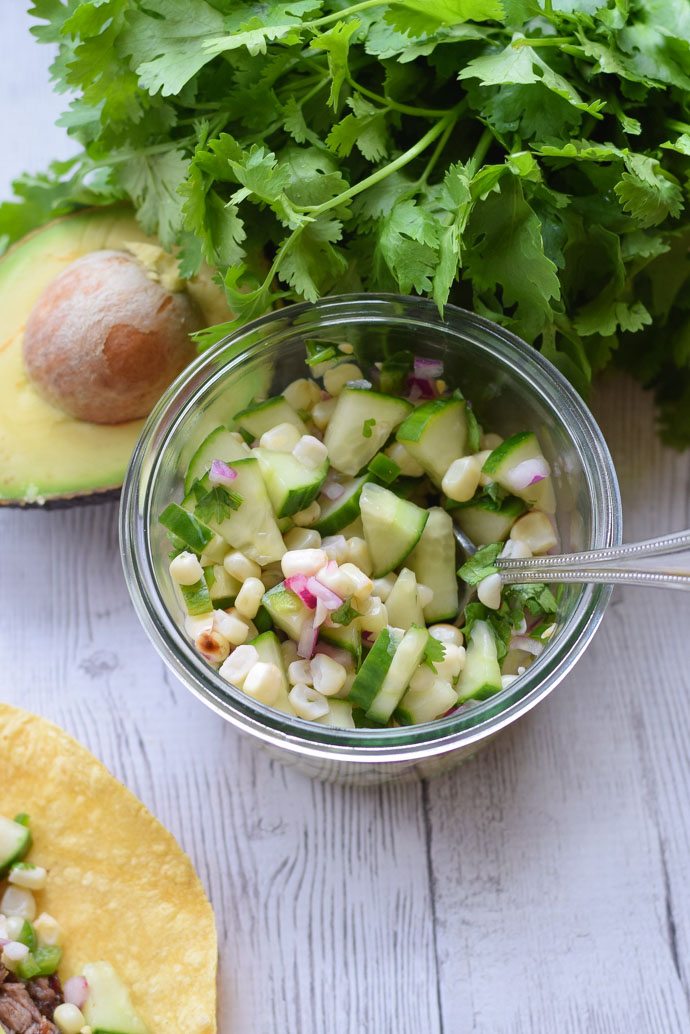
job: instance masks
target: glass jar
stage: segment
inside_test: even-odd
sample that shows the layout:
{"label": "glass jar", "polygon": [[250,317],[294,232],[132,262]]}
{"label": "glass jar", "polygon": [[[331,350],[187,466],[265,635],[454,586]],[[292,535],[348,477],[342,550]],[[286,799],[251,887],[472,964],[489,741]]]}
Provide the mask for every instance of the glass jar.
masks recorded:
{"label": "glass jar", "polygon": [[431,723],[403,728],[343,730],[291,717],[258,703],[222,679],[195,651],[182,626],[180,609],[168,572],[169,543],[157,517],[169,502],[182,499],[184,473],[193,451],[209,432],[259,396],[279,393],[289,382],[305,374],[305,342],[321,340],[352,343],[365,367],[400,349],[443,361],[447,384],[461,387],[485,428],[505,436],[527,428],[536,432],[552,469],[558,506],[556,518],[563,552],[619,544],[622,531],[621,506],[615,470],[602,434],[585,404],[561,374],[535,350],[503,328],[477,315],[448,305],[442,318],[431,301],[394,296],[349,295],[284,308],[252,323],[204,353],[178,378],[153,410],[136,447],[123,491],[121,513],[121,551],[128,587],[141,622],[162,657],[184,685],[222,717],[269,748],[277,758],[319,778],[354,783],[376,783],[393,778],[428,776],[465,758],[539,702],[565,677],[592,639],[610,598],[610,587],[567,585],[561,597],[556,631],[541,654],[523,675],[496,696]]}

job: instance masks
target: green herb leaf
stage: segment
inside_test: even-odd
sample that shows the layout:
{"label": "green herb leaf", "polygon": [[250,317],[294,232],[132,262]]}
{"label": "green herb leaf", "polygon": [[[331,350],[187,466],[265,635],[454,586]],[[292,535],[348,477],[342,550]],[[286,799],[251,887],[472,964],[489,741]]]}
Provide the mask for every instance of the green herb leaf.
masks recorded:
{"label": "green herb leaf", "polygon": [[349,625],[354,619],[362,615],[352,605],[350,600],[346,600],[335,610],[331,614],[331,619],[336,625],[343,626]]}
{"label": "green herb leaf", "polygon": [[435,664],[443,662],[445,655],[445,648],[444,644],[430,635],[428,635],[423,657],[423,662],[426,664],[435,672],[437,671]]}
{"label": "green herb leaf", "polygon": [[499,542],[481,547],[464,563],[457,573],[468,585],[474,586],[490,575],[497,573],[498,569],[495,562],[503,548],[503,543]]}
{"label": "green herb leaf", "polygon": [[232,511],[237,510],[243,501],[241,495],[222,486],[216,486],[201,496],[197,503],[195,512],[202,521],[214,521],[219,523],[226,519]]}
{"label": "green herb leaf", "polygon": [[363,421],[362,429],[361,433],[364,438],[371,438],[373,433],[373,429],[376,424],[375,418],[370,418]]}

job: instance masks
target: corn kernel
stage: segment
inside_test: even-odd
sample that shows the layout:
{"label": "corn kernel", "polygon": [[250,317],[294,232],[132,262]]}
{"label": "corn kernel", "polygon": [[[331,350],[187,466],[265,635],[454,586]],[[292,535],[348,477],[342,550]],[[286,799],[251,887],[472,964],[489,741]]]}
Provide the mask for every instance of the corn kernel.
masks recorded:
{"label": "corn kernel", "polygon": [[[314,403],[320,399],[320,390],[314,382],[303,377],[292,382],[283,390],[282,395],[293,409],[297,411],[302,410],[309,410]],[[318,391],[315,399],[312,386],[315,386]]]}
{"label": "corn kernel", "polygon": [[501,601],[502,581],[499,573],[494,573],[485,578],[480,581],[477,587],[477,593],[480,602],[490,609],[497,610],[501,607]]}
{"label": "corn kernel", "polygon": [[388,625],[388,613],[385,605],[378,597],[372,596],[360,603],[361,611],[361,615],[359,619],[360,628],[364,631],[376,634]]}
{"label": "corn kernel", "polygon": [[219,674],[225,679],[239,688],[243,687],[246,678],[252,668],[259,660],[259,654],[255,647],[247,644],[238,646],[230,655],[219,670]]}
{"label": "corn kernel", "polygon": [[243,582],[251,577],[258,578],[261,574],[261,568],[256,562],[247,557],[241,551],[234,551],[227,554],[223,561],[223,565],[226,572],[241,582]]}
{"label": "corn kernel", "polygon": [[536,510],[526,514],[518,519],[511,530],[510,535],[511,540],[525,544],[531,551],[535,555],[545,554],[557,546],[558,542],[557,536],[553,526],[547,515],[540,511]]}
{"label": "corn kernel", "polygon": [[280,560],[283,573],[286,578],[298,574],[309,576],[314,575],[328,563],[328,557],[323,549],[303,549],[287,551]]}
{"label": "corn kernel", "polygon": [[85,1017],[77,1006],[69,1003],[61,1003],[55,1010],[53,1016],[53,1022],[58,1028],[61,1034],[80,1034],[86,1023]]}
{"label": "corn kernel", "polygon": [[464,647],[449,643],[444,644],[445,651],[443,661],[433,663],[436,669],[436,677],[450,681],[456,679],[460,672],[464,668],[466,657],[466,652]]}
{"label": "corn kernel", "polygon": [[532,551],[526,543],[518,540],[508,539],[505,544],[500,554],[501,558],[512,559],[526,559],[532,557]]}
{"label": "corn kernel", "polygon": [[463,635],[459,628],[453,625],[444,623],[440,623],[431,626],[427,629],[431,637],[444,644],[450,643],[459,646],[463,645],[464,639]]}
{"label": "corn kernel", "polygon": [[[474,457],[478,462],[481,468],[484,464],[493,450],[486,449],[479,452]],[[484,487],[492,483],[493,479],[489,476],[481,472],[479,479],[479,484]]]}
{"label": "corn kernel", "polygon": [[277,665],[258,661],[251,669],[246,677],[242,688],[244,692],[266,705],[271,705],[276,702],[282,686],[283,675]]}
{"label": "corn kernel", "polygon": [[259,443],[262,448],[283,453],[291,453],[300,440],[301,436],[299,429],[292,424],[285,422],[274,426],[262,434]]}
{"label": "corn kernel", "polygon": [[186,586],[193,585],[203,578],[204,572],[199,560],[196,555],[188,551],[184,551],[174,557],[170,564],[169,569],[171,578],[176,584]]}
{"label": "corn kernel", "polygon": [[365,575],[369,576],[373,570],[373,566],[368,546],[365,540],[358,536],[351,536],[347,541],[346,553],[348,561],[360,568]]}
{"label": "corn kernel", "polygon": [[328,460],[328,452],[326,446],[319,439],[312,435],[302,435],[292,450],[292,455],[305,466],[311,469],[315,469]]}
{"label": "corn kernel", "polygon": [[293,523],[299,527],[307,527],[317,521],[321,513],[321,507],[315,499],[308,507],[292,516]]}
{"label": "corn kernel", "polygon": [[240,616],[234,608],[230,608],[227,612],[214,612],[217,614],[224,613],[226,617],[213,620],[217,625],[217,632],[226,639],[231,646],[238,646],[245,642],[249,637],[250,631],[249,624],[244,620]]}
{"label": "corn kernel", "polygon": [[313,685],[315,690],[327,697],[336,695],[343,686],[347,677],[347,671],[345,667],[326,654],[317,653],[311,660],[311,669]]}
{"label": "corn kernel", "polygon": [[334,398],[320,401],[318,401],[314,406],[311,413],[311,419],[318,430],[323,431],[327,428],[336,406],[337,400]]}
{"label": "corn kernel", "polygon": [[480,441],[480,449],[486,451],[492,451],[502,444],[504,439],[496,433],[488,433],[481,436]]}
{"label": "corn kernel", "polygon": [[264,582],[258,578],[249,578],[243,583],[235,601],[235,607],[242,618],[254,619],[259,609],[265,590]]}
{"label": "corn kernel", "polygon": [[362,380],[363,374],[361,370],[356,364],[346,362],[340,364],[326,372],[323,379],[325,389],[332,396],[338,396],[349,381]]}
{"label": "corn kernel", "polygon": [[362,599],[371,595],[373,587],[373,581],[368,575],[355,564],[350,562],[342,564],[340,570],[350,578],[355,586],[353,595],[359,599]]}
{"label": "corn kernel", "polygon": [[298,683],[293,686],[288,695],[289,701],[298,717],[308,720],[317,720],[329,713],[329,706],[326,697],[309,685],[302,683]]}
{"label": "corn kernel", "polygon": [[26,889],[9,885],[6,889],[0,901],[0,912],[6,916],[19,916],[26,920],[31,921],[36,917],[36,903],[32,893]]}
{"label": "corn kernel", "polygon": [[320,570],[316,576],[317,580],[342,598],[350,597],[354,594],[357,584],[349,573],[340,567],[329,564]]}
{"label": "corn kernel", "polygon": [[326,554],[329,560],[335,561],[338,563],[344,563],[347,558],[347,541],[343,535],[335,535],[331,536],[327,536],[322,539],[321,548]]}
{"label": "corn kernel", "polygon": [[49,914],[44,912],[39,915],[33,923],[34,929],[38,938],[39,946],[54,946],[59,944],[61,939],[61,929],[56,919]]}
{"label": "corn kernel", "polygon": [[307,685],[311,685],[313,680],[311,670],[311,665],[309,660],[299,659],[290,663],[288,670],[288,679],[291,685],[296,685],[300,683]]}
{"label": "corn kernel", "polygon": [[392,573],[385,576],[374,580],[373,579],[372,594],[379,597],[385,603],[393,588],[398,577]]}
{"label": "corn kernel", "polygon": [[481,471],[481,464],[476,456],[468,456],[456,460],[451,463],[442,480],[442,490],[448,498],[458,502],[465,502],[471,499],[475,493],[480,481]]}
{"label": "corn kernel", "polygon": [[195,640],[195,646],[198,652],[208,661],[213,664],[220,664],[225,661],[230,651],[230,643],[227,637],[214,630],[202,632]]}
{"label": "corn kernel", "polygon": [[317,549],[321,547],[321,536],[319,532],[309,528],[295,527],[290,530],[284,537],[285,546],[288,550]]}
{"label": "corn kernel", "polygon": [[385,450],[385,454],[399,466],[401,475],[411,477],[420,477],[425,473],[420,464],[414,459],[402,443],[395,442]]}
{"label": "corn kernel", "polygon": [[30,890],[41,890],[45,888],[47,879],[47,874],[46,869],[40,866],[35,866],[31,868],[22,868],[16,867],[11,870],[8,877],[8,883]]}

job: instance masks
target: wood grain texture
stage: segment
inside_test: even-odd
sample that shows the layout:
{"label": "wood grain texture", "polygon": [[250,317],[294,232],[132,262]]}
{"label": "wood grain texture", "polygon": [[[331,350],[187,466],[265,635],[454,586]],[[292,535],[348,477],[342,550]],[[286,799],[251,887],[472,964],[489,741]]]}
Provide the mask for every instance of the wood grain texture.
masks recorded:
{"label": "wood grain texture", "polygon": [[[187,694],[164,669],[137,623],[124,588],[117,551],[115,505],[83,510],[0,513],[0,697],[55,719],[92,749],[148,804],[191,853],[216,909],[221,938],[221,1034],[629,1034],[670,1034],[690,1030],[690,899],[690,816],[689,599],[642,589],[619,589],[601,631],[578,670],[540,707],[462,769],[429,783],[360,791],[312,783],[267,758]],[[663,451],[654,438],[648,399],[621,380],[604,385],[598,404],[622,480],[628,539],[690,525],[690,459]],[[72,149],[52,123],[62,102],[49,94],[45,52],[29,39],[25,13],[5,2],[0,9],[0,123],[7,143],[0,158],[0,193],[7,195],[9,178]]]}

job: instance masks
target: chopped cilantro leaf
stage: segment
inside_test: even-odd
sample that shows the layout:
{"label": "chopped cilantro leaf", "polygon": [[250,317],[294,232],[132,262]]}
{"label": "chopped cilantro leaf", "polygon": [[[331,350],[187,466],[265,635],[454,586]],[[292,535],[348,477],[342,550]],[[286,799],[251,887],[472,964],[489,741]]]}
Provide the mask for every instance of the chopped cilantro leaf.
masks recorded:
{"label": "chopped cilantro leaf", "polygon": [[350,600],[345,600],[342,605],[331,613],[331,620],[336,624],[342,626],[349,625],[353,620],[361,615],[351,604]]}
{"label": "chopped cilantro leaf", "polygon": [[445,655],[445,647],[442,642],[429,635],[426,643],[423,660],[435,673],[437,670],[435,664],[443,662]]}
{"label": "chopped cilantro leaf", "polygon": [[376,424],[376,420],[373,418],[369,418],[364,421],[362,427],[362,436],[365,438],[371,438],[373,433],[373,429]]}
{"label": "chopped cilantro leaf", "polygon": [[498,571],[495,561],[503,548],[503,543],[497,542],[482,547],[466,561],[458,571],[458,576],[471,586],[476,585],[484,579]]}
{"label": "chopped cilantro leaf", "polygon": [[207,492],[198,500],[195,511],[201,520],[221,522],[227,518],[231,512],[238,509],[242,501],[241,495],[222,486],[215,486]]}

